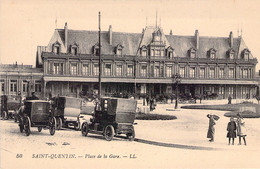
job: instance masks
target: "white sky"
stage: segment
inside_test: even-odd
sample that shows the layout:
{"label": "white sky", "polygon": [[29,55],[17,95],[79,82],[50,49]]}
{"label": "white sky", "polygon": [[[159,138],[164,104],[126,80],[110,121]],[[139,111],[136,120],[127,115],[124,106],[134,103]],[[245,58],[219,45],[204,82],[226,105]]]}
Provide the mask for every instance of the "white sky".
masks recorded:
{"label": "white sky", "polygon": [[[215,36],[228,37],[230,30],[237,37],[237,30],[243,30],[242,36],[254,56],[260,60],[259,39],[260,41],[260,0],[252,0],[248,1],[236,0],[169,0],[159,1],[152,0],[140,1],[136,0],[132,1],[120,0],[93,1],[85,0],[4,0],[0,0],[0,63],[7,64],[11,64],[16,62],[35,65],[35,58],[36,50],[38,45],[47,46],[55,28],[55,20],[57,17],[57,28],[63,28],[66,21],[69,29],[88,30],[98,30],[98,11],[101,11],[102,18],[101,19],[102,30],[108,30],[109,25],[112,25],[113,31],[124,32],[141,33],[142,29],[146,26],[146,17],[148,25],[155,25],[156,8],[158,12],[158,25],[161,17],[161,26],[167,35],[172,28],[174,35],[194,35],[195,30],[198,29],[201,36]],[[256,70],[260,69],[259,63]]]}

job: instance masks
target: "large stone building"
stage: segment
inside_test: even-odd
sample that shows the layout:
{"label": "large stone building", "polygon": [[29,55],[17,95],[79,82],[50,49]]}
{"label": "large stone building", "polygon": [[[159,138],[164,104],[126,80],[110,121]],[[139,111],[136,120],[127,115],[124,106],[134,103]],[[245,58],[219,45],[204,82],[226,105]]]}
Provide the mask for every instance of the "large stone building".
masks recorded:
{"label": "large stone building", "polygon": [[[226,98],[230,95],[234,98],[244,98],[248,97],[252,98],[256,93],[256,87],[258,84],[255,78],[257,59],[253,57],[241,36],[234,38],[232,32],[226,37],[212,37],[200,36],[196,29],[194,36],[183,36],[173,35],[171,31],[167,36],[160,27],[147,27],[140,33],[129,33],[113,32],[111,25],[107,31],[101,31],[101,38],[102,74],[102,95],[110,95],[114,93],[130,93],[139,96],[149,95],[152,96],[167,95],[175,92],[176,88],[172,76],[177,73],[181,75],[181,81],[178,89],[180,94],[191,94],[192,96],[204,94],[216,94],[218,99],[222,99]],[[99,54],[98,31],[70,30],[66,23],[64,29],[56,29],[48,45],[38,47],[36,57],[36,70],[40,72],[37,76],[37,80],[31,80],[37,83],[41,81],[41,91],[43,97],[59,95],[64,95],[77,97],[81,94],[85,94],[98,91]],[[5,85],[9,87],[9,91],[12,89],[11,84],[13,81],[6,76]],[[19,90],[23,90],[24,81],[19,83]],[[1,84],[4,79],[1,74]],[[28,78],[34,79],[34,77],[28,76]]]}
{"label": "large stone building", "polygon": [[0,91],[0,95],[4,94],[11,95],[18,95],[19,92],[21,92],[21,95],[25,97],[30,96],[31,92],[35,92],[38,97],[43,98],[43,87],[42,83],[43,79],[43,70],[40,68],[35,68],[34,69],[32,65],[20,65],[16,64],[1,64],[0,67],[0,85],[1,89]]}

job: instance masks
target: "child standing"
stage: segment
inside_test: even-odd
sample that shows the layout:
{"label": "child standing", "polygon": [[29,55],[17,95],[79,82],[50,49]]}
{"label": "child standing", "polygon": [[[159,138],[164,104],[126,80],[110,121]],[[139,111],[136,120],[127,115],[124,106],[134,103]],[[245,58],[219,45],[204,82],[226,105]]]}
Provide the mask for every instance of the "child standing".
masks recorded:
{"label": "child standing", "polygon": [[239,144],[237,145],[241,145],[241,137],[243,137],[244,143],[244,145],[246,145],[246,141],[245,136],[246,138],[246,133],[245,122],[243,122],[243,118],[242,118],[241,114],[237,114],[237,134],[239,138]]}
{"label": "child standing", "polygon": [[232,139],[232,145],[234,145],[234,140],[236,137],[236,124],[233,117],[232,118],[231,116],[230,121],[227,126],[227,132],[228,130],[227,136],[229,139],[229,144],[230,146],[231,137]]}

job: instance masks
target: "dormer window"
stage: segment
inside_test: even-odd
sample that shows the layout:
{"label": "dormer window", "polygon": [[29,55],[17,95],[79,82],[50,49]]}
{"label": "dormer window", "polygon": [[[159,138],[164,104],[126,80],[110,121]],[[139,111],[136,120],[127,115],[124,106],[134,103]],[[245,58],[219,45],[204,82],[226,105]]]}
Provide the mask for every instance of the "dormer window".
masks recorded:
{"label": "dormer window", "polygon": [[167,57],[170,59],[174,57],[174,53],[173,52],[174,50],[170,45],[166,50]]}
{"label": "dormer window", "polygon": [[119,44],[119,45],[116,46],[115,50],[115,54],[119,56],[122,56],[122,51],[124,47],[123,46]]}
{"label": "dormer window", "polygon": [[195,48],[191,48],[189,51],[189,57],[191,58],[195,58],[196,56],[196,49]]}
{"label": "dormer window", "polygon": [[143,57],[147,57],[147,47],[146,46],[142,46],[140,50],[140,55]]}
{"label": "dormer window", "polygon": [[93,47],[93,53],[95,56],[99,56],[100,51],[99,48],[99,44],[97,42]]}
{"label": "dormer window", "polygon": [[53,53],[58,54],[60,53],[60,44],[61,43],[57,42],[53,44],[52,51]]}
{"label": "dormer window", "polygon": [[77,55],[78,53],[78,45],[76,43],[73,45],[71,45],[71,47],[70,51],[72,55]]}
{"label": "dormer window", "polygon": [[227,52],[227,58],[233,60],[235,57],[235,50],[232,48],[230,48]]}
{"label": "dormer window", "polygon": [[215,59],[216,57],[216,50],[213,48],[212,48],[206,53],[208,53],[208,57],[211,59]]}
{"label": "dormer window", "polygon": [[249,60],[249,56],[250,52],[248,49],[244,49],[242,52],[242,59],[247,60]]}

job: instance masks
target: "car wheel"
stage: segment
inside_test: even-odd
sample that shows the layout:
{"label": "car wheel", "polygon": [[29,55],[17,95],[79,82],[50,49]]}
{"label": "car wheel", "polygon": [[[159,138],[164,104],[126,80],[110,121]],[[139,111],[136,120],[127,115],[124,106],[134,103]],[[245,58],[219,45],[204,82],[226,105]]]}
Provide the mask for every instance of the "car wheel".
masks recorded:
{"label": "car wheel", "polygon": [[80,127],[81,125],[79,120],[75,126],[74,125],[75,130],[79,131],[80,129]]}
{"label": "car wheel", "polygon": [[6,120],[8,119],[8,115],[6,111],[4,111],[3,114],[3,119]]}
{"label": "car wheel", "polygon": [[51,117],[49,121],[49,127],[50,135],[54,135],[55,134],[56,124],[56,118],[55,117]]}
{"label": "car wheel", "polygon": [[126,135],[129,140],[130,141],[134,141],[135,137],[135,131],[133,127],[131,128],[131,132],[127,133]]}
{"label": "car wheel", "polygon": [[38,127],[38,132],[41,132],[42,131],[42,127]]}
{"label": "car wheel", "polygon": [[115,134],[114,127],[112,125],[108,125],[107,127],[106,125],[104,136],[105,134],[105,138],[107,141],[111,141],[113,138]]}
{"label": "car wheel", "polygon": [[25,124],[24,128],[26,136],[29,136],[31,132],[30,130],[31,124],[30,118],[27,116],[25,119]]}
{"label": "car wheel", "polygon": [[82,126],[81,130],[82,136],[87,136],[87,135],[89,131],[89,126],[87,122],[86,122],[82,124]]}

